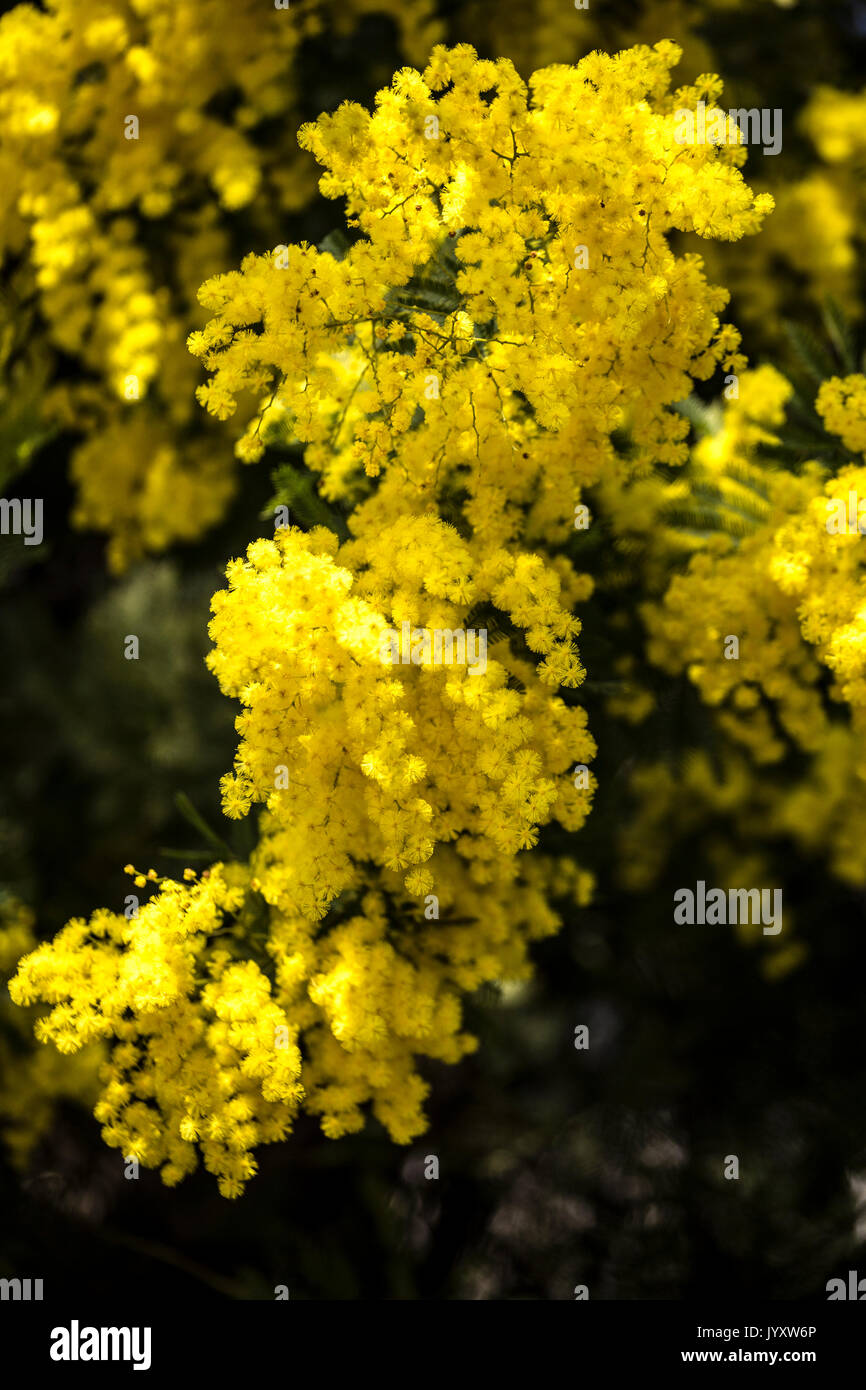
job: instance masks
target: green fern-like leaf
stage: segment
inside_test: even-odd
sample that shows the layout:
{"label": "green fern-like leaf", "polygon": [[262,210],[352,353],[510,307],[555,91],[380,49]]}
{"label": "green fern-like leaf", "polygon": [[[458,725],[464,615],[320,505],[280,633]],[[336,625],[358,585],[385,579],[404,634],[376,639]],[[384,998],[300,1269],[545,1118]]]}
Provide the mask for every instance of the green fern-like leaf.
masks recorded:
{"label": "green fern-like leaf", "polygon": [[850,320],[835,300],[828,295],[823,306],[823,320],[826,332],[836,352],[845,375],[853,374],[858,371],[855,330]]}
{"label": "green fern-like leaf", "polygon": [[814,381],[819,384],[836,373],[836,365],[827,347],[807,328],[802,325],[787,321],[784,326],[786,334],[793,350],[796,360],[802,371]]}
{"label": "green fern-like leaf", "polygon": [[331,530],[343,541],[348,538],[348,528],[343,515],[319,496],[313,479],[309,474],[288,462],[279,465],[271,474],[271,482],[274,489],[273,495],[261,512],[262,519],[273,520],[275,510],[279,505],[288,507],[293,525],[299,524],[306,529],[321,525]]}

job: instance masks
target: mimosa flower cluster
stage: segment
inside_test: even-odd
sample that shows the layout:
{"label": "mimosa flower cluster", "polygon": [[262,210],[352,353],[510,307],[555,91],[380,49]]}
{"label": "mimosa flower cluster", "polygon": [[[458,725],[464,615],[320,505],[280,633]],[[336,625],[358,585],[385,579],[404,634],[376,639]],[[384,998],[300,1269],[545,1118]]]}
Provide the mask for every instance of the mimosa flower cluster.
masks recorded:
{"label": "mimosa flower cluster", "polygon": [[863,191],[866,168],[866,91],[850,92],[823,85],[816,89],[799,114],[798,126],[811,157],[785,170],[773,169],[756,185],[773,192],[778,214],[767,222],[761,236],[744,245],[735,258],[709,248],[708,268],[737,294],[743,323],[762,334],[766,343],[776,351],[785,344],[784,320],[800,317],[802,307],[821,308],[829,297],[857,318],[863,313],[862,267],[866,243],[863,232],[866,204]]}
{"label": "mimosa flower cluster", "polygon": [[[220,419],[234,413],[240,395],[251,394],[263,406],[238,445],[243,458],[258,457],[271,410],[307,449],[307,463],[323,470],[326,495],[342,496],[393,465],[398,437],[401,488],[409,504],[424,505],[460,478],[468,524],[500,541],[518,533],[517,503],[540,492],[530,524],[566,527],[578,484],[594,482],[603,472],[611,431],[627,424],[638,449],[636,465],[683,460],[686,425],[669,407],[720,365],[733,372],[742,364],[736,330],[718,320],[728,296],[707,283],[698,257],[674,255],[667,237],[675,229],[731,240],[758,231],[773,199],[753,195],[740,172],[744,148],[677,145],[674,111],[696,98],[691,89],[670,90],[670,70],[680,56],[675,44],[662,43],[609,57],[595,53],[573,68],[546,68],[525,84],[508,61],[481,62],[469,46],[436,50],[424,74],[403,70],[369,113],[349,102],[299,134],[327,170],[319,186],[328,197],[346,197],[348,218],[360,236],[341,261],[308,245],[245,261],[241,271],[208,281],[199,297],[216,316],[189,343],[213,374],[199,398]],[[426,281],[442,291],[428,309],[422,302]]]}
{"label": "mimosa flower cluster", "polygon": [[[749,758],[731,760],[732,778],[728,791],[747,810],[755,840],[790,834],[810,850],[826,853],[837,874],[859,885],[866,880],[861,838],[866,831],[866,789],[858,751],[866,728],[866,577],[860,532],[828,525],[841,500],[866,495],[866,376],[833,377],[822,384],[814,404],[828,431],[839,436],[851,459],[832,473],[819,460],[806,461],[794,473],[758,456],[755,449],[776,439],[793,388],[779,373],[767,366],[743,376],[740,398],[727,406],[721,430],[705,437],[695,449],[696,475],[721,480],[726,498],[748,497],[750,519],[741,537],[719,534],[695,553],[685,572],[672,579],[661,602],[646,603],[649,658],[671,673],[684,672],[716,714],[718,726]],[[793,785],[767,771],[790,755],[792,748],[809,759]],[[738,637],[738,659],[721,659],[728,635]]]}
{"label": "mimosa flower cluster", "polygon": [[[0,1134],[12,1163],[22,1167],[52,1124],[58,1100],[71,1100],[92,1108],[99,1096],[99,1068],[105,1059],[102,1045],[95,1042],[80,1048],[72,1058],[52,1048],[31,1045],[33,1027],[45,1010],[13,1008],[0,994]],[[19,900],[3,895],[0,899],[0,987],[3,991],[20,958],[35,949],[35,914]]]}
{"label": "mimosa flower cluster", "polygon": [[[76,497],[72,522],[107,536],[107,563],[117,573],[148,552],[195,540],[226,513],[239,480],[226,438],[193,409],[194,366],[185,355],[184,338],[200,316],[194,296],[203,279],[231,266],[252,221],[258,245],[285,241],[284,218],[308,206],[315,194],[313,161],[298,149],[295,136],[303,99],[305,46],[329,34],[342,41],[372,16],[391,23],[398,51],[420,65],[446,31],[511,57],[520,71],[573,61],[593,50],[654,41],[663,33],[682,45],[687,72],[709,74],[718,63],[701,34],[706,21],[733,11],[752,24],[781,0],[667,0],[644,7],[613,4],[580,10],[558,0],[534,0],[508,11],[470,3],[439,18],[434,0],[294,0],[283,9],[257,0],[211,0],[206,25],[192,0],[103,0],[91,14],[73,0],[47,0],[43,7],[19,4],[0,20],[0,162],[6,195],[0,221],[0,257],[8,277],[3,313],[27,321],[28,355],[14,393],[30,395],[44,425],[65,431]],[[822,88],[803,120],[819,149],[815,168],[772,189],[783,211],[745,257],[709,263],[720,282],[745,285],[743,311],[757,321],[776,320],[779,294],[772,265],[784,260],[817,298],[828,289],[851,296],[859,226],[861,98]],[[714,99],[703,75],[684,102]]]}
{"label": "mimosa flower cluster", "polygon": [[[456,841],[458,852],[475,865],[480,882],[495,855],[511,856],[536,844],[538,826],[553,817],[577,830],[589,809],[589,790],[577,790],[567,772],[595,754],[583,711],[566,705],[539,677],[504,639],[495,645],[482,675],[460,668],[394,666],[382,661],[383,637],[392,614],[398,623],[408,613],[421,626],[460,628],[470,605],[481,600],[536,624],[544,641],[544,604],[566,632],[577,626],[549,593],[533,593],[531,565],[522,570],[505,551],[486,572],[476,569],[470,549],[450,527],[424,516],[407,536],[398,525],[384,533],[360,576],[344,566],[332,533],[279,531],[276,540],[252,544],[246,561],[229,565],[229,589],[214,596],[212,667],[226,693],[240,698],[246,709],[237,722],[241,739],[234,773],[223,781],[226,814],[243,816],[254,801],[267,807],[266,833],[253,861],[265,898],[293,915],[321,917],[342,890],[361,885],[358,866],[371,862],[404,876],[404,888],[417,896],[434,891],[436,845]],[[290,785],[279,788],[281,765]]]}
{"label": "mimosa flower cluster", "polygon": [[[299,55],[303,44],[332,23],[345,33],[369,10],[394,15],[406,52],[420,56],[438,36],[428,0],[293,1],[284,11],[259,0],[211,0],[205,17],[196,0],[103,0],[94,8],[69,0],[49,0],[43,8],[20,4],[0,19],[0,164],[4,193],[0,227],[0,259],[9,273],[7,293],[16,312],[31,315],[30,340],[48,355],[48,388],[43,408],[46,421],[84,438],[71,456],[76,495],[73,523],[107,533],[109,565],[119,571],[144,553],[196,538],[224,513],[236,485],[231,452],[219,431],[203,428],[194,406],[195,370],[184,348],[201,279],[233,261],[232,238],[240,216],[254,205],[258,221],[275,237],[283,215],[306,204],[314,190],[313,167],[296,146]],[[65,360],[78,365],[74,376],[63,370]]]}
{"label": "mimosa flower cluster", "polygon": [[[325,168],[322,192],[345,200],[354,242],[342,258],[303,244],[246,259],[240,270],[208,280],[200,296],[214,317],[189,340],[212,374],[199,397],[215,417],[253,412],[238,452],[254,460],[271,437],[296,442],[325,497],[347,516],[348,537],[284,525],[227,566],[227,587],[214,596],[210,666],[225,693],[239,702],[237,757],[221,788],[230,819],[260,811],[258,844],[246,864],[224,862],[180,882],[139,874],[156,892],[132,917],[101,910],[26,955],[10,988],[16,1003],[49,1005],[37,1033],[66,1053],[98,1040],[111,1049],[97,1111],[106,1140],[177,1183],[201,1159],[230,1197],[255,1173],[257,1145],[285,1138],[301,1106],[317,1116],[331,1138],[362,1128],[368,1108],[402,1144],[424,1130],[422,1058],[455,1063],[476,1045],[461,1023],[464,997],[484,983],[526,978],[530,942],[559,929],[563,907],[587,902],[592,878],[539,843],[548,824],[577,832],[591,807],[595,745],[574,692],[583,680],[579,612],[593,584],[564,553],[584,490],[624,463],[610,436],[626,429],[633,443],[627,474],[639,482],[654,463],[682,464],[688,423],[673,407],[698,379],[743,367],[736,330],[719,319],[727,295],[707,282],[699,256],[675,254],[667,238],[677,229],[731,239],[756,231],[772,204],[743,181],[741,148],[677,145],[674,112],[697,93],[669,85],[677,47],[663,43],[539,72],[526,85],[508,61],[482,62],[469,46],[435,50],[424,73],[403,68],[370,112],[348,103],[301,131],[301,140]],[[418,629],[484,629],[489,635],[484,669],[385,660],[382,636],[406,622]]]}

